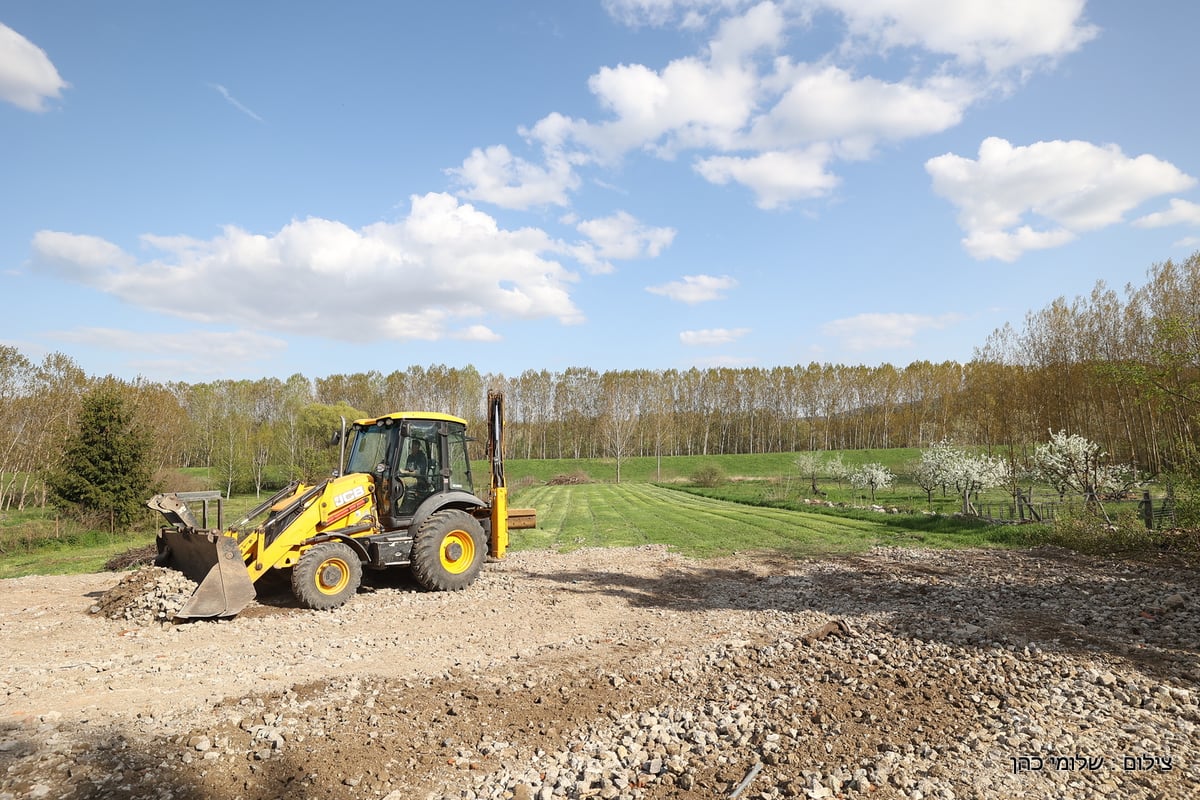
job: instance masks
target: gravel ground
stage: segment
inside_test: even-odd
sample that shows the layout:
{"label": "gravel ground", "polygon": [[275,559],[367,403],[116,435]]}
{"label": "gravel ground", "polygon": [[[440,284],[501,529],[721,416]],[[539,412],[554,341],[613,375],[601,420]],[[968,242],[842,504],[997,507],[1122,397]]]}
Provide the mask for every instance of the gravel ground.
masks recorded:
{"label": "gravel ground", "polygon": [[190,589],[176,576],[142,568],[121,581],[111,574],[0,580],[0,798],[536,798],[1100,797],[1191,798],[1200,794],[1200,654],[1199,573],[1169,562],[1105,562],[1050,548],[1021,552],[880,549],[855,557],[803,562],[748,556],[695,562],[656,546],[615,550],[515,553],[462,593],[431,594],[394,575],[372,584],[344,608],[324,613],[296,609],[282,583],[260,588],[260,599],[232,621],[172,624],[163,620]]}

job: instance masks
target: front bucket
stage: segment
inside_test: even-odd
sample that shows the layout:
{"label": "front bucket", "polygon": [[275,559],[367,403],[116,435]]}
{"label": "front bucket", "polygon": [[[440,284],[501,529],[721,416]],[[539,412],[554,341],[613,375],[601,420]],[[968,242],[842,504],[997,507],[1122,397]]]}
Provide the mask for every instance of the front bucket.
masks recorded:
{"label": "front bucket", "polygon": [[187,603],[173,616],[177,619],[221,617],[231,617],[238,613],[255,598],[256,594],[253,584],[250,580],[235,537],[199,531],[166,529],[159,534],[159,555],[156,564],[178,570],[199,585]]}

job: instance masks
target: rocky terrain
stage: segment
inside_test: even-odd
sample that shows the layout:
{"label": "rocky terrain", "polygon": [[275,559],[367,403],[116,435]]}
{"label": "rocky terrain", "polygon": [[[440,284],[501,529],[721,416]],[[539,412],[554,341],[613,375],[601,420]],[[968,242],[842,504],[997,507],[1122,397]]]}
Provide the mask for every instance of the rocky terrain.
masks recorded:
{"label": "rocky terrain", "polygon": [[179,576],[156,571],[0,580],[0,798],[551,798],[1098,797],[1191,798],[1200,793],[1200,622],[1197,573],[1171,561],[1104,562],[1053,549],[1019,552],[882,549],[854,557],[804,562],[755,557],[695,562],[656,546],[627,549],[515,553],[462,593],[430,594],[398,576],[384,574],[341,610],[315,613],[294,607],[283,582],[260,587],[260,599],[232,621],[171,624],[169,616],[191,589]]}

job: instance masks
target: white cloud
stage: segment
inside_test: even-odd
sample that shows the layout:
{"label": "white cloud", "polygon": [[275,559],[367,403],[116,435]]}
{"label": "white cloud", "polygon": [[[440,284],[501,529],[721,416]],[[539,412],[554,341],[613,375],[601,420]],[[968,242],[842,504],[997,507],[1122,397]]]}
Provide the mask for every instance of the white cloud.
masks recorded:
{"label": "white cloud", "polygon": [[752,69],[738,64],[710,65],[694,56],[671,61],[660,73],[640,64],[605,67],[589,79],[589,87],[602,106],[614,116],[611,120],[595,124],[580,120],[574,121],[571,128],[572,137],[602,161],[613,161],[631,150],[645,148],[662,157],[671,158],[682,149],[708,148],[727,149],[737,146],[741,130],[747,123],[754,109],[758,92],[758,79]]}
{"label": "white cloud", "polygon": [[16,31],[0,22],[0,99],[26,110],[40,112],[47,109],[47,100],[60,98],[61,91],[70,86],[60,76],[56,68],[45,52]]}
{"label": "white cloud", "polygon": [[292,222],[273,235],[253,234],[230,225],[212,240],[145,235],[143,245],[159,253],[150,260],[138,259],[105,240],[69,233],[42,230],[33,238],[33,267],[96,288],[134,305],[207,323],[253,324],[257,329],[324,336],[349,341],[377,338],[435,340],[452,336],[485,341],[493,335],[480,321],[484,317],[554,318],[567,325],[583,320],[567,289],[577,277],[552,258],[569,248],[538,229],[502,230],[493,218],[443,193],[413,197],[410,215],[396,223],[376,223],[357,231],[337,221],[315,218]]}
{"label": "white cloud", "polygon": [[502,340],[501,336],[493,331],[485,325],[475,324],[456,332],[450,338],[466,341],[485,342],[497,342]]}
{"label": "white cloud", "polygon": [[645,226],[626,211],[619,211],[611,216],[582,221],[576,225],[577,229],[595,243],[599,257],[606,259],[630,259],[644,257],[657,257],[674,239],[676,232],[673,228]]}
{"label": "white cloud", "polygon": [[859,158],[869,156],[877,141],[901,140],[939,132],[959,124],[965,109],[975,97],[975,89],[962,81],[940,77],[920,86],[903,83],[892,83],[869,77],[859,78],[836,66],[799,65],[781,70],[774,80],[786,87],[776,105],[756,120],[748,138],[756,146],[770,148],[792,146],[800,142],[833,142],[842,157]]}
{"label": "white cloud", "polygon": [[765,209],[779,208],[793,200],[819,197],[828,193],[839,184],[839,179],[825,168],[831,156],[827,146],[815,145],[806,149],[786,152],[768,152],[749,158],[718,156],[697,160],[694,169],[711,183],[725,184],[731,181],[745,185],[755,193],[758,207]]}
{"label": "white cloud", "polygon": [[1150,228],[1155,228],[1181,224],[1195,226],[1200,226],[1200,204],[1176,198],[1170,200],[1168,210],[1152,213],[1135,220],[1132,224],[1139,227]]}
{"label": "white cloud", "polygon": [[675,281],[657,286],[647,287],[646,291],[691,305],[724,298],[724,293],[737,285],[737,281],[729,276],[692,275],[683,277],[682,281]]}
{"label": "white cloud", "polygon": [[914,343],[916,335],[924,330],[941,330],[962,320],[962,315],[952,313],[936,316],[901,313],[866,313],[825,323],[820,330],[826,335],[841,340],[841,345],[848,350],[857,351],[886,348],[908,347]]}
{"label": "white cloud", "polygon": [[679,337],[682,344],[690,346],[717,346],[731,343],[751,332],[749,328],[740,328],[732,329],[716,328],[714,329],[692,330],[680,332]]}
{"label": "white cloud", "polygon": [[1044,59],[1054,59],[1075,51],[1098,34],[1099,30],[1082,19],[1086,0],[896,0],[819,0],[815,4],[836,10],[843,15],[851,35],[881,47],[914,47],[951,55],[963,64],[980,65],[993,72],[1032,63]]}
{"label": "white cloud", "polygon": [[491,203],[501,207],[521,210],[536,206],[555,205],[564,206],[569,204],[567,192],[579,186],[579,179],[566,156],[552,149],[546,152],[546,166],[540,166],[515,156],[503,145],[495,145],[484,149],[476,148],[460,167],[447,170],[465,187],[459,194],[466,199]]}
{"label": "white cloud", "polygon": [[629,26],[661,26],[676,24],[686,29],[697,29],[715,17],[730,14],[752,5],[774,5],[797,21],[807,22],[818,11],[833,11],[841,16],[852,45],[860,42],[863,50],[873,53],[895,47],[911,47],[951,56],[964,65],[981,65],[993,72],[1027,65],[1042,60],[1052,60],[1075,51],[1098,35],[1099,29],[1084,19],[1086,0],[959,0],[949,3],[944,0],[801,0],[797,2],[757,3],[753,0],[605,0],[605,8],[613,18]]}
{"label": "white cloud", "polygon": [[[949,153],[926,161],[926,169],[932,178],[934,191],[959,208],[958,222],[966,235],[962,244],[973,257],[1013,261],[1027,250],[1059,246],[1081,233],[1121,222],[1127,212],[1152,197],[1188,189],[1197,182],[1171,164],[1146,154],[1130,159],[1116,145],[1098,146],[1084,141],[1049,141],[1016,148],[1003,139],[993,137],[982,141],[977,161]],[[1040,223],[1025,222],[1032,214]]]}

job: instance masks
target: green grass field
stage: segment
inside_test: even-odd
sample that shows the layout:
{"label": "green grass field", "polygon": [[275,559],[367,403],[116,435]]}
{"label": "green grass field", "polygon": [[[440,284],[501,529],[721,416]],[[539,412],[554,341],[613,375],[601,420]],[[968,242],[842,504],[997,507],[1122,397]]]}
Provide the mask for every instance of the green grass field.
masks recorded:
{"label": "green grass field", "polygon": [[1017,546],[1024,542],[1023,534],[1013,527],[988,526],[972,521],[917,514],[889,515],[866,512],[850,515],[750,506],[692,492],[648,484],[622,483],[532,487],[515,494],[513,504],[537,508],[539,529],[512,532],[513,549],[551,548],[564,551],[581,547],[626,546],[651,543],[665,544],[691,556],[708,557],[742,551],[772,551],[794,557],[860,551],[878,545],[951,547],[978,546]]}
{"label": "green grass field", "polygon": [[[797,557],[864,550],[878,544],[941,547],[987,546],[998,547],[1025,545],[1036,532],[1026,527],[992,526],[970,519],[917,513],[927,506],[923,492],[903,482],[876,497],[879,503],[908,509],[915,513],[885,514],[853,509],[832,510],[802,505],[810,482],[796,472],[794,453],[710,456],[623,459],[621,484],[615,484],[615,460],[511,460],[507,466],[512,505],[537,508],[539,528],[511,534],[514,549],[552,548],[562,550],[588,546],[623,546],[650,543],[665,544],[691,556],[706,557],[741,551],[769,551]],[[99,570],[107,559],[128,549],[152,543],[159,519],[150,511],[138,532],[113,534],[71,529],[47,510],[0,513],[0,577]],[[848,465],[880,461],[899,475],[918,454],[914,449],[879,451],[849,451],[841,455]],[[860,492],[825,479],[818,482],[829,498],[852,506],[866,503]],[[214,488],[206,470],[181,470],[178,486],[163,487],[168,491]],[[260,500],[251,493],[223,501],[224,521],[227,526]],[[690,478],[705,467],[714,467],[729,479],[710,489],[689,485]],[[546,485],[564,474],[588,481],[577,485]],[[486,483],[487,464],[473,464],[477,484]],[[940,500],[940,510],[953,511],[957,502],[953,497]]]}

